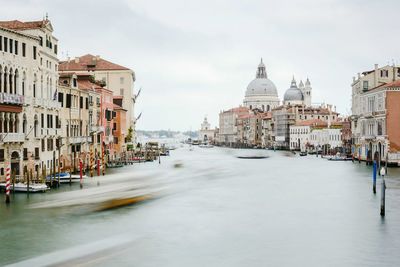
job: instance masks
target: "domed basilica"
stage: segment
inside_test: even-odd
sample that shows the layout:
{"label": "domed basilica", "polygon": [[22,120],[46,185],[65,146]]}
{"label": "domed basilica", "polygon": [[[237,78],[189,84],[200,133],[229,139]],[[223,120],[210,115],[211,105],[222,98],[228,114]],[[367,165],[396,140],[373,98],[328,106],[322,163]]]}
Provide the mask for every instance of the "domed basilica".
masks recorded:
{"label": "domed basilica", "polygon": [[[245,93],[244,106],[252,110],[257,109],[264,111],[269,111],[279,106],[280,102],[275,84],[267,77],[266,69],[262,59],[258,67],[255,79],[250,82]],[[298,87],[294,77],[293,77],[290,88],[284,93],[283,105],[287,106],[300,105],[310,107],[311,105],[311,93],[312,89],[308,77],[305,86],[301,80]]]}
{"label": "domed basilica", "polygon": [[280,102],[275,84],[270,80],[268,79],[265,66],[261,59],[256,75],[256,78],[250,82],[248,86],[245,94],[244,105],[245,106],[252,110],[257,109],[264,111],[269,111],[274,108],[278,106]]}

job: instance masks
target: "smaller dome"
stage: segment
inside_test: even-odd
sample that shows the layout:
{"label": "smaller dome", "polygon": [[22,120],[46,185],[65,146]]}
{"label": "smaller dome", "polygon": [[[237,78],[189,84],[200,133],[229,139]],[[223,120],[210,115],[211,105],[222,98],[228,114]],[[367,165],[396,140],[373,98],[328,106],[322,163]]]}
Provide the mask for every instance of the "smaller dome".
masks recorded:
{"label": "smaller dome", "polygon": [[284,95],[284,101],[303,101],[304,99],[304,97],[302,91],[297,87],[295,79],[293,78],[291,85],[292,86],[288,89],[287,90]]}

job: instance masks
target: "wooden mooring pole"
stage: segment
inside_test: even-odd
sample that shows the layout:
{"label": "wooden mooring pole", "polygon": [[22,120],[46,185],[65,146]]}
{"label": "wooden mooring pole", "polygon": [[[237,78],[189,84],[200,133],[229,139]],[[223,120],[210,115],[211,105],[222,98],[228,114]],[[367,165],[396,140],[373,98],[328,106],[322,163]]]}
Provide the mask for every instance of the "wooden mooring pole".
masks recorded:
{"label": "wooden mooring pole", "polygon": [[376,161],[373,161],[373,193],[376,194],[376,187],[377,171],[377,165]]}
{"label": "wooden mooring pole", "polygon": [[386,171],[384,167],[382,167],[380,173],[382,177],[381,192],[381,201],[380,210],[380,214],[383,218],[385,215],[385,189],[386,191],[385,177]]}

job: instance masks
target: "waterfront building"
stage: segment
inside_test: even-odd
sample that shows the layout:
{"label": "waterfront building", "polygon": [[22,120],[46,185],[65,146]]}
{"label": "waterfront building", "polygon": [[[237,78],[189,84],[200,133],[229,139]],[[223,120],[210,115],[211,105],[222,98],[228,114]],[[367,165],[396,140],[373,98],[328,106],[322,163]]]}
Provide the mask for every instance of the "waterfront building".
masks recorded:
{"label": "waterfront building", "polygon": [[219,143],[223,145],[232,146],[236,145],[238,138],[238,126],[236,122],[238,117],[244,115],[249,114],[250,111],[249,108],[240,106],[226,111],[221,111],[219,115]]}
{"label": "waterfront building", "polygon": [[269,111],[278,106],[279,106],[280,101],[278,97],[277,89],[275,85],[268,77],[265,65],[262,60],[258,66],[255,79],[251,81],[247,87],[244,100],[243,102],[245,107],[249,108],[250,110],[257,109],[264,111]]}
{"label": "waterfront building", "polygon": [[60,104],[57,100],[58,68],[58,40],[53,35],[53,28],[48,18],[38,21],[21,22],[17,20],[9,21],[0,21],[0,174],[4,176],[5,163],[11,161],[11,168],[18,175],[22,175],[22,170],[25,166],[34,171],[44,168],[48,169],[54,164],[53,153],[61,143],[62,130],[59,123],[60,109]]}
{"label": "waterfront building", "polygon": [[[111,62],[104,59],[99,56],[96,56],[89,54],[80,57],[76,57],[74,60],[69,59],[65,61],[61,61],[59,69],[60,72],[69,72],[73,71],[77,73],[86,73],[88,72],[93,75],[95,80],[102,81],[109,91],[110,89],[114,97],[115,96],[121,96],[121,100],[122,104],[120,105],[126,112],[126,120],[125,124],[127,129],[132,128],[132,140],[136,140],[135,135],[135,126],[136,120],[134,116],[134,106],[136,98],[134,92],[135,72],[128,68]],[[119,146],[121,146],[123,150],[126,150],[125,140],[118,140]],[[123,136],[127,137],[127,132],[122,132]]]}
{"label": "waterfront building", "polygon": [[205,117],[201,125],[201,128],[199,132],[199,137],[200,141],[205,142],[213,142],[215,139],[215,130],[210,128],[212,127],[211,126],[207,119],[207,117]]}
{"label": "waterfront building", "polygon": [[325,149],[325,153],[332,149],[338,149],[343,147],[342,136],[342,122],[336,122],[338,121],[332,123],[318,119],[314,119],[312,120],[298,121],[295,125],[290,126],[290,150],[309,151],[315,151],[319,149]]}
{"label": "waterfront building", "polygon": [[398,121],[400,120],[400,112],[398,112],[398,104],[400,100],[400,67],[394,66],[386,66],[379,69],[376,63],[374,70],[364,72],[356,78],[353,78],[352,89],[352,114],[351,118],[352,124],[353,143],[352,150],[353,156],[362,160],[370,161],[374,159],[385,161],[387,159],[389,164],[394,164],[398,165],[400,162],[400,129]]}
{"label": "waterfront building", "polygon": [[79,88],[78,81],[78,76],[74,73],[62,73],[59,78],[58,95],[58,100],[61,105],[60,116],[60,120],[61,128],[65,130],[63,135],[64,139],[64,143],[61,149],[61,168],[66,169],[74,168],[75,169],[79,168],[79,158],[86,164],[86,157],[88,156],[91,131],[91,125],[89,121],[89,95],[88,91],[82,88]]}
{"label": "waterfront building", "polygon": [[332,105],[322,105],[318,107],[307,107],[303,105],[289,106],[283,105],[272,110],[272,124],[274,131],[275,141],[273,145],[281,149],[290,149],[290,126],[295,124],[301,121],[312,120],[316,119],[324,121],[330,124],[338,120],[338,113],[332,109]]}
{"label": "waterfront building", "polygon": [[269,148],[273,147],[274,143],[274,134],[272,120],[272,112],[267,112],[263,114],[262,119],[262,147],[265,148]]}
{"label": "waterfront building", "polygon": [[115,154],[119,155],[124,152],[126,151],[123,140],[125,140],[125,134],[129,132],[128,131],[126,123],[126,116],[127,110],[123,109],[121,105],[115,103],[119,103],[123,104],[120,101],[120,96],[117,96],[117,99],[114,98],[114,101],[113,110],[115,113],[115,117],[113,120],[113,126],[112,131],[114,140],[113,141],[113,149]]}

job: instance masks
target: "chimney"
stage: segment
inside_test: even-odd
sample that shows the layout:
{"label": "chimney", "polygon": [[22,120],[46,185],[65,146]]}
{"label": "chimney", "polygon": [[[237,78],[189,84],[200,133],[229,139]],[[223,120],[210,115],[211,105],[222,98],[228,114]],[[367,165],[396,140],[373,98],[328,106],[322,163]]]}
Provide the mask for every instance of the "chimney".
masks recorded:
{"label": "chimney", "polygon": [[361,74],[360,73],[357,74],[358,78],[359,80],[361,76]]}
{"label": "chimney", "polygon": [[100,60],[100,55],[96,55],[96,59],[97,61]]}
{"label": "chimney", "polygon": [[354,83],[356,79],[354,75],[353,78],[353,83]]}
{"label": "chimney", "polygon": [[79,57],[75,57],[75,61],[74,59],[75,63],[79,63]]}
{"label": "chimney", "polygon": [[67,60],[68,64],[70,61],[70,57],[68,55]]}
{"label": "chimney", "polygon": [[377,85],[378,79],[377,81],[378,75],[378,64],[374,64],[375,71],[374,72],[374,83],[373,87],[376,87]]}

